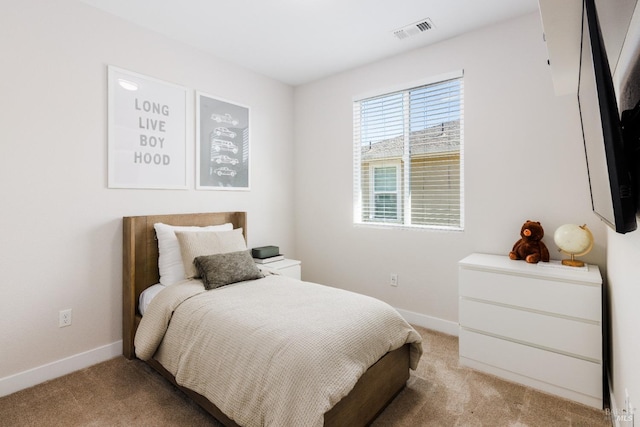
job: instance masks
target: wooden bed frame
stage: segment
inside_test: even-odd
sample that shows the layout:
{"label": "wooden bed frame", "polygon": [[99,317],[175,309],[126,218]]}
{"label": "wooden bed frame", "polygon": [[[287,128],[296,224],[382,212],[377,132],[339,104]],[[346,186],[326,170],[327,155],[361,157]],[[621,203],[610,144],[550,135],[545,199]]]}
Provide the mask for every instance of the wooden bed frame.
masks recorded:
{"label": "wooden bed frame", "polygon": [[[137,309],[139,296],[143,290],[159,282],[157,239],[155,233],[154,224],[160,222],[171,225],[181,225],[202,226],[232,223],[235,228],[242,228],[246,240],[247,233],[246,212],[224,212],[218,213],[179,214],[123,217],[123,354],[127,359],[135,358],[134,339],[141,317]],[[356,384],[351,392],[325,414],[324,426],[363,426],[371,423],[404,387],[409,377],[409,344],[386,354],[367,370]],[[237,427],[237,424],[203,396],[176,383],[174,376],[158,362],[153,359],[147,363],[151,366],[227,427]]]}

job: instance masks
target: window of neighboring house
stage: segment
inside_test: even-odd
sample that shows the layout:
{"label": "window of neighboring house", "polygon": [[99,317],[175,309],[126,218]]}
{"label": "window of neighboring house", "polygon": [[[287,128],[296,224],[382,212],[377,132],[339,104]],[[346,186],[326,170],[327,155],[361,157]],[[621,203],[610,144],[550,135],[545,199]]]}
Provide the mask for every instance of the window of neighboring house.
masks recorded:
{"label": "window of neighboring house", "polygon": [[385,222],[389,221],[393,222],[397,222],[401,216],[400,205],[400,163],[396,161],[396,164],[388,164],[382,165],[370,164],[370,173],[373,178],[373,185],[371,185],[371,200],[373,200],[374,207],[372,211],[372,219]]}
{"label": "window of neighboring house", "polygon": [[463,79],[461,72],[437,81],[390,93],[354,101],[354,222],[360,224],[380,224],[396,226],[463,229],[463,155]]}

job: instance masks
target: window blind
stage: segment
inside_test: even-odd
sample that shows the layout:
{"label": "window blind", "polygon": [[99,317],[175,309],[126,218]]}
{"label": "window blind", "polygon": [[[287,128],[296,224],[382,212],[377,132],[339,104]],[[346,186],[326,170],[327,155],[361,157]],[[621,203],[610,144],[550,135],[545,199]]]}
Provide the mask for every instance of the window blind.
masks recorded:
{"label": "window blind", "polygon": [[457,229],[463,229],[463,101],[464,89],[463,80],[461,76],[404,90],[354,101],[354,223]]}

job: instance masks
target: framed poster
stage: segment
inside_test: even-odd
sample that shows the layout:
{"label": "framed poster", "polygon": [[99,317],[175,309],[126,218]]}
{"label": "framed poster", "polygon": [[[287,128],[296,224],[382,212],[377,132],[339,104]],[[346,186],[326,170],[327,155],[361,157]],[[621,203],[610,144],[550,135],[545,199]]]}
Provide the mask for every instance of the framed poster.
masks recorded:
{"label": "framed poster", "polygon": [[187,189],[186,148],[186,122],[187,88],[158,80],[129,71],[109,66],[108,73],[108,188],[175,189]]}
{"label": "framed poster", "polygon": [[249,162],[250,158],[249,143],[249,108],[241,105],[218,99],[202,93],[196,94],[196,189],[225,190],[249,190]]}

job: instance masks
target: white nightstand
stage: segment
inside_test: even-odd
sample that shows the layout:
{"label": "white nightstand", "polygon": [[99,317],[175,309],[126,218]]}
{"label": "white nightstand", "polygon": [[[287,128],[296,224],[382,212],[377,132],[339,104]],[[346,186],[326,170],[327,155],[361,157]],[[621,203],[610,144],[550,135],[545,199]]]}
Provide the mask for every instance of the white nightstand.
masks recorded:
{"label": "white nightstand", "polygon": [[265,264],[256,264],[260,268],[270,269],[275,270],[281,274],[295,279],[301,280],[301,261],[297,260],[289,259],[285,259],[283,260],[277,261]]}

